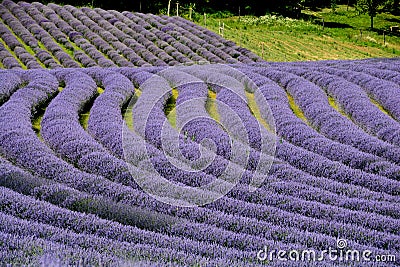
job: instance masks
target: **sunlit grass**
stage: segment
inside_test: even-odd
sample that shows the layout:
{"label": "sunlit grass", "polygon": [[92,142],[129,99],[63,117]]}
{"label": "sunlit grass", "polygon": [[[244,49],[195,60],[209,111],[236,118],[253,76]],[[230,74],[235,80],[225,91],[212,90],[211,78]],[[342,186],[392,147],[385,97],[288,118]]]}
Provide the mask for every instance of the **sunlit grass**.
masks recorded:
{"label": "sunlit grass", "polygon": [[136,102],[140,96],[141,95],[141,91],[139,89],[135,89],[135,93],[128,101],[127,105],[124,108],[123,106],[122,112],[123,118],[128,128],[132,131],[134,130],[133,115],[133,107]]}
{"label": "sunlit grass", "polygon": [[287,94],[287,99],[288,97],[290,107],[295,115],[306,123],[309,124],[309,123],[306,117],[300,107],[296,104],[294,99],[292,95],[290,93],[286,92]]}
{"label": "sunlit grass", "polygon": [[332,96],[328,96],[328,101],[330,106],[332,107],[338,112],[345,117],[349,118],[349,116],[340,106]]}
{"label": "sunlit grass", "polygon": [[[270,61],[294,61],[340,59],[357,59],[375,57],[394,57],[400,55],[400,38],[388,35],[388,29],[393,23],[395,16],[383,13],[378,15],[375,19],[375,28],[379,30],[370,31],[368,15],[357,15],[353,7],[346,11],[346,6],[339,6],[335,14],[330,9],[314,12],[303,10],[303,19],[299,20],[288,19],[277,16],[266,16],[262,18],[250,17],[240,17],[220,18],[208,18],[206,27],[218,34],[220,25],[224,24],[224,38],[231,40],[237,44],[252,51],[264,59]],[[382,30],[386,30],[386,44],[383,43]],[[203,20],[199,20],[197,24],[204,26]],[[320,25],[323,18],[326,27]]]}
{"label": "sunlit grass", "polygon": [[211,118],[218,122],[220,121],[220,117],[218,111],[216,101],[216,97],[217,97],[216,93],[209,89],[207,99],[205,105],[207,111]]}
{"label": "sunlit grass", "polygon": [[254,94],[246,91],[246,96],[248,101],[248,105],[252,113],[257,120],[262,124],[264,128],[271,132],[273,132],[273,130],[269,124],[264,120],[258,107]]}
{"label": "sunlit grass", "polygon": [[372,104],[379,108],[379,110],[388,116],[391,117],[390,113],[382,106],[375,100],[371,97],[370,96],[370,100]]}
{"label": "sunlit grass", "polygon": [[81,112],[79,114],[79,121],[82,126],[85,130],[88,128],[88,124],[90,116],[90,110],[95,100],[98,96],[104,92],[104,89],[99,87],[97,87],[97,92],[95,96],[94,96],[92,100],[85,104],[85,106]]}
{"label": "sunlit grass", "polygon": [[173,88],[171,93],[171,97],[168,99],[166,104],[164,108],[164,112],[169,122],[172,126],[172,127],[176,128],[176,100],[178,97],[179,93],[177,89],[175,88]]}

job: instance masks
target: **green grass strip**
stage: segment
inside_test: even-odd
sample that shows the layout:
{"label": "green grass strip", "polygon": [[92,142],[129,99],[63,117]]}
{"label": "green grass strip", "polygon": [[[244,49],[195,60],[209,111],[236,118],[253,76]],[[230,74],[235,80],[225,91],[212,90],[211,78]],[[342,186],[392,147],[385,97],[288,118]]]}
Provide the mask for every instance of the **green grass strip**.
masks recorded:
{"label": "green grass strip", "polygon": [[328,96],[328,101],[330,106],[332,107],[338,112],[345,117],[350,118],[348,119],[352,119],[350,117],[340,106],[332,96]]}
{"label": "green grass strip", "polygon": [[165,103],[164,111],[165,115],[166,115],[169,122],[175,129],[176,127],[176,100],[178,97],[179,92],[178,91],[176,88],[173,88],[171,94],[170,98],[168,99],[166,105]]}
{"label": "green grass strip", "polygon": [[211,118],[213,118],[215,121],[220,122],[220,117],[217,109],[216,100],[216,93],[209,89],[208,92],[207,101],[206,99],[205,107],[207,111]]}
{"label": "green grass strip", "polygon": [[370,96],[369,97],[369,98],[372,104],[379,108],[380,112],[381,111],[388,116],[392,118],[392,117],[389,112],[374,99]]}
{"label": "green grass strip", "polygon": [[140,96],[141,95],[141,91],[139,89],[135,89],[135,93],[127,103],[122,109],[121,112],[123,116],[123,118],[127,126],[130,130],[134,131],[133,114],[133,107],[136,102]]}
{"label": "green grass strip", "polygon": [[96,95],[90,101],[86,103],[85,104],[82,110],[79,114],[79,121],[82,126],[86,131],[88,127],[88,122],[90,117],[90,113],[91,107],[92,107],[95,100],[100,94],[104,92],[104,89],[103,89],[99,87],[98,86]]}
{"label": "green grass strip", "polygon": [[264,127],[266,129],[270,132],[274,132],[270,125],[264,120],[258,107],[254,94],[246,91],[246,95],[248,102],[248,106],[250,110],[253,115]]}
{"label": "green grass strip", "polygon": [[296,104],[294,99],[292,95],[290,93],[286,92],[289,101],[289,105],[295,115],[309,125],[310,125],[306,117],[300,107]]}

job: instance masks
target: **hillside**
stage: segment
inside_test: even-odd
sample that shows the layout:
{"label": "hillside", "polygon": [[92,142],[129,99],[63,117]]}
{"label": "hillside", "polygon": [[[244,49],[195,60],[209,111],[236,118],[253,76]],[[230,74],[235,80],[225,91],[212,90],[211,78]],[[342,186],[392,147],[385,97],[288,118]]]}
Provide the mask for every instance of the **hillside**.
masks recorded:
{"label": "hillside", "polygon": [[[396,57],[400,55],[400,37],[390,32],[390,26],[399,25],[400,21],[398,17],[386,13],[380,14],[375,18],[375,30],[371,31],[369,27],[369,17],[365,15],[359,15],[353,7],[339,6],[334,13],[331,9],[325,9],[318,11],[303,11],[304,19],[298,20],[275,16],[253,17],[207,18],[206,27],[216,33],[221,33],[220,27],[224,24],[223,34],[225,38],[231,40],[244,47],[254,52],[265,60],[270,61],[293,61],[316,60],[349,59],[357,59],[377,57]],[[204,26],[204,19],[199,19],[197,23]],[[383,34],[385,29],[385,41]]]}

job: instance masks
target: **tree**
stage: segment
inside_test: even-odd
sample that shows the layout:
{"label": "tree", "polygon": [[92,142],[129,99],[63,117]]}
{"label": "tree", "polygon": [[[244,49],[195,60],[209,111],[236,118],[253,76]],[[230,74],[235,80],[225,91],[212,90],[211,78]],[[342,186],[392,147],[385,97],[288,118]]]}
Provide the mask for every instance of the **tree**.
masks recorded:
{"label": "tree", "polygon": [[367,13],[370,17],[371,24],[370,25],[370,26],[372,30],[374,26],[373,21],[374,17],[378,14],[379,8],[384,2],[384,0],[357,0],[356,8],[362,13]]}

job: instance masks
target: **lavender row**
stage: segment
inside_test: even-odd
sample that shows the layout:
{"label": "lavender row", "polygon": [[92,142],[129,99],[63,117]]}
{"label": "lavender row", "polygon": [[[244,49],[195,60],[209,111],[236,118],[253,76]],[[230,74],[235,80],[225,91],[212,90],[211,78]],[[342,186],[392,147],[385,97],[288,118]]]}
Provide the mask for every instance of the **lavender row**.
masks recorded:
{"label": "lavender row", "polygon": [[277,82],[281,83],[284,87],[295,99],[305,114],[307,118],[311,120],[313,127],[317,129],[321,133],[329,138],[354,147],[366,152],[381,156],[395,163],[399,162],[398,155],[398,148],[382,141],[375,137],[369,135],[341,115],[329,105],[328,100],[325,93],[321,92],[318,87],[314,85],[302,78],[292,74],[270,69],[260,70],[257,71]]}
{"label": "lavender row", "polygon": [[102,254],[98,251],[91,249],[87,249],[64,245],[64,244],[48,241],[41,238],[30,236],[22,236],[1,231],[0,236],[2,243],[0,250],[0,259],[2,263],[27,265],[41,265],[50,266],[54,265],[81,264],[83,261],[88,264],[113,264],[117,263],[122,264],[127,262],[109,254]]}
{"label": "lavender row", "polygon": [[[400,121],[400,110],[397,103],[400,101],[399,95],[400,91],[400,82],[398,78],[398,73],[388,70],[377,70],[376,68],[351,66],[345,71],[325,68],[321,70],[333,75],[340,76],[350,81],[359,85],[391,115],[398,121]],[[353,71],[359,71],[362,73],[357,73]],[[377,76],[377,78],[372,76]]]}
{"label": "lavender row", "polygon": [[[71,203],[69,200],[70,205],[75,206],[73,205],[74,201],[76,203],[81,203],[80,206],[90,202],[86,201],[80,201],[79,198],[73,197],[67,197],[68,193],[67,195],[65,195],[67,192],[65,187],[55,187],[56,192],[55,190],[48,191],[48,186],[43,186],[45,187],[40,187],[43,189],[38,188],[34,191],[38,194],[43,198],[49,199],[54,201],[55,200],[59,201],[63,200],[57,197],[53,199],[52,195],[56,196],[60,189],[63,193],[66,199],[73,199],[75,200]],[[195,211],[188,213],[190,214],[186,213],[191,210],[186,211],[182,210],[183,214],[190,217],[197,217],[201,218],[202,216],[204,219],[204,215]],[[257,226],[259,227],[251,228],[253,233],[254,229],[256,229],[259,231],[264,232],[262,231],[267,231],[271,226],[268,227],[264,229],[265,228],[260,225]],[[230,203],[227,207],[229,209],[233,209],[231,208],[237,206],[238,205],[234,203]],[[244,225],[249,225],[247,224],[251,222],[247,220],[246,220]],[[298,241],[298,236],[294,235],[293,238]],[[106,203],[102,203],[100,207],[105,207]],[[217,217],[214,216],[209,218],[220,218],[220,216]],[[320,237],[317,239],[321,241],[318,242],[322,242],[323,239],[319,239],[322,237]],[[93,210],[94,205],[93,207],[93,200],[91,205]],[[115,208],[113,210],[115,211],[120,210]],[[240,227],[240,223],[238,226],[236,223],[237,227]],[[83,199],[88,199],[84,197]],[[177,215],[182,216],[182,215],[177,214]],[[236,208],[240,209],[240,207]],[[48,216],[45,218],[49,218]],[[218,223],[219,219],[218,221],[215,221]],[[308,240],[310,239],[306,239],[304,240]],[[126,218],[126,214],[125,217],[123,218]],[[290,230],[287,231],[291,232]],[[327,245],[326,243],[323,244]],[[276,219],[279,220],[279,218]],[[199,215],[194,215],[197,214]],[[262,228],[257,228],[260,227]]]}
{"label": "lavender row", "polygon": [[[338,104],[350,117],[353,121],[367,132],[386,142],[399,146],[400,144],[400,124],[380,111],[379,108],[372,104],[366,92],[360,87],[343,79],[339,78],[337,74],[334,75],[324,74],[315,70],[311,71],[294,69],[294,68],[288,71],[290,72],[302,76],[318,85],[326,91],[328,95],[332,96],[336,100]],[[386,84],[385,88],[391,88]],[[379,91],[382,91],[380,87],[377,87]]]}
{"label": "lavender row", "polygon": [[[111,136],[107,139],[110,140],[114,140],[114,141],[118,139],[114,139],[112,136],[114,135],[109,135]],[[118,142],[114,142],[114,145],[118,145]],[[103,130],[104,131],[106,131],[105,127]],[[115,135],[118,136],[118,133]]]}
{"label": "lavender row", "polygon": [[12,94],[14,92],[21,86],[23,82],[18,75],[15,74],[10,72],[0,72],[0,105],[1,105],[7,101]]}
{"label": "lavender row", "polygon": [[[4,1],[3,3],[12,14],[8,23],[12,27],[14,32],[16,32],[27,45],[34,42],[32,49],[35,54],[33,56],[46,67],[55,68],[62,67],[59,63],[64,61],[70,63],[66,66],[74,67],[78,67],[70,58],[53,40],[42,28],[39,24],[42,18],[34,9],[30,8],[26,10],[22,8],[18,5],[11,1]],[[22,27],[27,30],[22,31]],[[27,68],[32,68],[28,64]]]}
{"label": "lavender row", "polygon": [[274,115],[277,127],[278,134],[292,143],[298,146],[303,147],[309,150],[322,155],[332,160],[341,162],[353,168],[360,169],[364,171],[390,177],[398,177],[399,170],[397,166],[382,159],[372,154],[362,152],[352,146],[343,144],[329,139],[320,134],[310,127],[303,121],[294,115],[290,107],[285,91],[279,86],[267,78],[251,71],[245,68],[239,68],[243,71],[260,86],[260,90],[269,103]]}
{"label": "lavender row", "polygon": [[[221,90],[221,92],[217,95],[217,99],[234,109],[236,109],[235,111],[239,114],[241,114],[243,120],[250,124],[252,123],[257,125],[257,123],[253,121],[255,120],[251,115],[248,110],[248,108],[244,101],[239,98],[236,94],[233,94],[230,90],[224,89],[226,90]],[[300,206],[304,208],[302,209],[307,209],[307,204],[303,202]],[[286,154],[292,156],[296,154],[300,154],[298,152],[290,153],[290,152]],[[378,178],[375,183],[380,182]],[[317,209],[321,211],[321,206]],[[349,218],[353,216],[345,216]],[[287,155],[286,158],[290,158]],[[329,209],[332,211],[332,208]],[[315,207],[314,209],[311,210],[315,210]],[[376,220],[373,221],[376,222]],[[393,224],[396,225],[396,223]],[[245,127],[248,128],[250,127]],[[366,219],[361,219],[364,220]]]}
{"label": "lavender row", "polygon": [[15,58],[6,48],[1,42],[0,44],[0,58],[1,66],[8,69],[21,69],[22,67],[21,65]]}
{"label": "lavender row", "polygon": [[[1,230],[22,236],[39,237],[45,238],[47,242],[63,243],[77,249],[81,247],[101,251],[101,255],[112,255],[127,261],[138,259],[145,259],[164,263],[172,261],[182,264],[193,264],[198,262],[221,265],[225,260],[224,267],[235,263],[235,258],[231,259],[227,258],[219,259],[217,255],[236,257],[241,255],[247,256],[249,261],[254,256],[215,246],[175,237],[155,233],[103,219],[96,216],[68,210],[33,198],[24,196],[4,188],[0,188],[1,192],[0,200],[2,213],[0,217],[3,223]],[[36,193],[52,194],[43,190]],[[30,209],[25,212],[16,212],[22,209]],[[197,255],[201,253],[213,259]],[[188,252],[181,251],[177,248],[185,249]],[[79,223],[69,223],[72,221],[79,221]],[[79,203],[77,198],[76,205]]]}
{"label": "lavender row", "polygon": [[[122,155],[122,149],[121,142],[122,144],[121,135],[122,131],[121,127],[122,123],[122,118],[119,112],[118,107],[121,103],[117,104],[118,103],[114,104],[113,112],[109,112],[111,111],[105,105],[103,110],[101,103],[106,104],[110,103],[107,95],[103,94],[102,96],[97,99],[94,106],[96,111],[94,114],[100,114],[93,119],[93,123],[88,126],[93,125],[93,127],[88,129],[93,129],[93,133],[97,138],[101,138],[103,144],[107,146],[107,144],[120,158]],[[119,93],[124,88],[128,88],[128,86],[122,86],[115,88]],[[101,121],[101,117],[110,118],[105,121]],[[107,128],[107,125],[115,125],[110,129]],[[96,107],[96,103],[101,100],[100,105]],[[114,114],[111,118],[107,117],[112,114]],[[125,91],[125,95],[129,92]],[[114,98],[110,96],[111,99],[115,99]],[[312,179],[309,183],[311,184]],[[112,149],[117,147],[117,149]],[[182,94],[179,95],[182,96]]]}
{"label": "lavender row", "polygon": [[[77,211],[82,211],[94,213],[104,217],[115,220],[122,217],[124,223],[133,224],[150,229],[161,229],[166,226],[167,222],[175,222],[164,215],[159,218],[153,213],[141,211],[132,207],[132,205],[126,206],[122,209],[121,204],[114,204],[105,198],[84,194],[60,184],[54,183],[42,178],[35,177],[15,167],[11,166],[5,160],[0,160],[0,167],[5,166],[10,170],[10,176],[3,177],[0,181],[2,186],[7,186],[22,193],[32,195],[48,201],[59,206],[69,207]],[[168,247],[173,243],[175,248],[180,248],[191,253],[213,256],[221,255],[229,255],[235,258],[250,257],[244,253],[237,252],[231,249],[225,249],[221,247],[194,242],[188,243],[183,240],[176,237],[170,237],[145,230],[139,230],[131,231],[132,237],[129,233],[130,226],[124,226],[118,230],[109,231],[95,230],[100,228],[98,222],[90,233],[88,228],[82,231],[82,227],[90,227],[87,225],[83,226],[79,225],[74,226],[75,231],[99,235],[108,239],[118,240],[126,242],[133,242],[135,241],[148,244],[156,244],[162,247]],[[129,197],[128,191],[122,192],[117,190],[113,192],[115,199],[121,199],[121,196]],[[157,203],[150,199],[148,203],[142,201],[143,208],[147,209],[152,202]],[[104,230],[115,227],[108,222],[104,221]],[[140,191],[138,196],[131,195],[136,202],[145,196],[140,196]],[[114,212],[110,213],[105,212],[107,208]],[[58,223],[56,227],[64,227]],[[148,219],[153,217],[153,223]],[[87,221],[93,223],[93,218]],[[204,248],[200,252],[198,248]],[[50,218],[53,216],[48,216],[45,218]],[[161,240],[167,238],[165,242]],[[70,214],[69,210],[66,215]],[[53,223],[57,223],[56,219]],[[152,232],[152,236],[148,235]]]}

